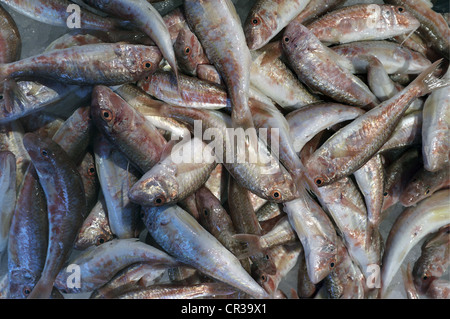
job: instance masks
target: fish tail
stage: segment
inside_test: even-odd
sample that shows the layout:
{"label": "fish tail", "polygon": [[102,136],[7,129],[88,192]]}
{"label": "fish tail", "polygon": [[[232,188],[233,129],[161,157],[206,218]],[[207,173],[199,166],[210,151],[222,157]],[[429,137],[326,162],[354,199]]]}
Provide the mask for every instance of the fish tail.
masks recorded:
{"label": "fish tail", "polygon": [[246,244],[246,247],[242,250],[240,252],[236,257],[239,259],[242,259],[247,258],[263,251],[264,249],[261,244],[261,240],[259,235],[249,234],[235,234],[237,235],[233,235],[233,239],[234,239],[244,244]]}
{"label": "fish tail", "polygon": [[51,281],[44,277],[41,277],[37,283],[28,297],[30,299],[49,299],[51,296],[52,291],[53,287],[53,281]]}
{"label": "fish tail", "polygon": [[410,85],[415,85],[419,87],[421,95],[427,94],[437,89],[450,85],[450,80],[446,79],[437,78],[434,74],[437,69],[442,65],[443,59],[440,59],[435,62],[420,74]]}

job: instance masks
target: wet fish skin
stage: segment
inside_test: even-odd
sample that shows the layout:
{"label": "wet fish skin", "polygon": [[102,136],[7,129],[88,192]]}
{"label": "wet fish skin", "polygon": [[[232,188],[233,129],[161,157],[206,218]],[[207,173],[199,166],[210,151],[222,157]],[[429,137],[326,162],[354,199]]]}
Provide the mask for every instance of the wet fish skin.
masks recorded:
{"label": "wet fish skin", "polygon": [[[450,94],[448,88],[443,88],[435,91],[430,94],[425,101],[423,111],[422,138],[422,154],[424,161],[424,167],[430,171],[435,171],[449,167],[450,163]],[[450,79],[450,71],[447,71],[443,78]]]}
{"label": "wet fish skin", "polygon": [[98,200],[84,221],[76,240],[74,245],[74,249],[80,250],[84,250],[94,245],[98,246],[113,239],[114,237],[110,227],[108,218],[107,213],[107,207],[103,196],[100,192]]}
{"label": "wet fish skin", "polygon": [[429,42],[432,48],[438,52],[444,57],[448,57],[450,52],[449,50],[450,44],[450,29],[447,23],[441,14],[435,11],[423,1],[399,0],[387,0],[386,3],[403,6],[406,10],[415,16],[420,23],[420,26],[417,31],[424,38]]}
{"label": "wet fish skin", "polygon": [[331,50],[343,57],[348,59],[351,63],[352,68],[350,71],[353,73],[363,74],[367,72],[368,61],[366,56],[374,56],[380,61],[388,74],[400,73],[407,74],[418,74],[422,72],[431,65],[430,60],[425,57],[420,53],[409,49],[397,43],[383,40],[375,41],[367,40],[369,41],[359,41],[333,46]]}
{"label": "wet fish skin", "polygon": [[437,299],[450,299],[450,283],[448,280],[444,280],[438,279],[440,280],[434,280],[431,284],[427,291],[426,295],[430,298]]}
{"label": "wet fish skin", "polygon": [[320,41],[327,44],[334,44],[352,42],[366,40],[378,40],[387,39],[397,35],[409,33],[414,31],[420,26],[420,22],[409,12],[400,6],[369,4],[356,4],[336,9],[309,23],[307,27],[311,30]]}
{"label": "wet fish skin", "polygon": [[12,62],[20,59],[22,45],[21,41],[21,37],[19,31],[15,22],[9,13],[0,5],[0,56],[0,64]]}
{"label": "wet fish skin", "polygon": [[90,212],[96,203],[99,193],[100,185],[96,168],[94,155],[91,151],[87,151],[81,161],[77,167],[79,173],[82,179],[86,200],[86,215]]}
{"label": "wet fish skin", "polygon": [[86,199],[82,180],[75,165],[61,147],[55,142],[47,138],[43,138],[33,133],[25,133],[23,142],[37,172],[41,184],[46,196],[48,210],[49,230],[49,242],[45,265],[41,277],[28,298],[49,298],[56,277],[70,253],[84,218],[87,214],[86,209]]}
{"label": "wet fish skin", "polygon": [[258,0],[252,7],[245,21],[243,26],[247,44],[250,50],[255,50],[259,49],[269,42],[274,37],[307,6],[310,1],[308,0],[282,1]]}
{"label": "wet fish skin", "polygon": [[90,106],[82,106],[75,110],[53,136],[52,139],[61,146],[77,165],[85,155],[87,147],[91,143],[94,131],[93,121],[91,117]]}
{"label": "wet fish skin", "polygon": [[163,19],[157,10],[147,0],[119,0],[109,1],[85,0],[83,1],[97,8],[104,12],[129,21],[140,30],[149,36],[155,43],[161,52],[162,55],[167,61],[178,78],[178,69],[175,55],[169,31]]}
{"label": "wet fish skin", "polygon": [[204,65],[202,64],[211,65],[211,64],[205,53],[201,44],[197,37],[189,28],[181,29],[174,44],[174,50],[180,70],[186,74],[193,76],[197,76],[198,65]]}
{"label": "wet fish skin", "polygon": [[79,46],[43,53],[14,62],[0,65],[0,81],[13,78],[18,79],[44,78],[74,85],[93,85],[97,84],[114,85],[137,81],[154,72],[162,58],[160,50],[155,46],[134,45],[121,43],[101,43]]}
{"label": "wet fish skin", "polygon": [[307,194],[305,189],[299,198],[285,203],[283,209],[288,216],[290,222],[302,244],[305,251],[305,256],[307,264],[307,269],[308,275],[312,283],[316,284],[326,277],[336,265],[337,261],[336,257],[337,251],[336,242],[337,234],[328,216],[316,202],[312,200],[308,193]]}
{"label": "wet fish skin", "polygon": [[407,208],[397,219],[391,229],[386,242],[386,246],[383,258],[381,273],[381,279],[382,283],[381,292],[381,298],[385,298],[389,292],[389,287],[393,278],[410,249],[419,241],[429,234],[448,224],[450,220],[448,212],[448,200],[450,193],[450,189],[438,191],[418,204],[418,205]]}
{"label": "wet fish skin", "polygon": [[236,12],[234,5],[230,0],[222,0],[204,1],[200,2],[192,0],[187,0],[183,2],[186,19],[192,31],[196,34],[202,45],[207,57],[220,73],[226,85],[229,98],[230,98],[232,107],[232,119],[234,127],[242,127],[246,129],[253,126],[251,115],[248,105],[248,98],[250,86],[250,76],[251,56],[245,38],[240,19]]}
{"label": "wet fish skin", "polygon": [[128,193],[130,200],[142,206],[159,206],[169,204],[173,204],[183,199],[192,194],[204,184],[217,164],[214,155],[208,145],[199,138],[195,137],[185,142],[178,142],[167,156],[154,166],[139,179],[130,189]]}
{"label": "wet fish skin", "polygon": [[442,277],[449,265],[450,231],[449,226],[440,228],[436,233],[429,235],[422,245],[421,250],[421,254],[414,264],[412,271],[412,273],[414,284],[418,291],[423,294],[427,293],[431,284],[435,281]]}
{"label": "wet fish skin", "polygon": [[137,86],[150,95],[171,105],[210,109],[220,109],[232,106],[228,97],[227,91],[215,84],[195,77],[188,76],[183,74],[179,74],[178,87],[175,81],[175,77],[173,72],[157,71],[146,79],[138,82]]}
{"label": "wet fish skin", "polygon": [[[162,106],[160,109],[160,115],[174,118],[194,128],[194,121],[201,120],[202,126],[202,134],[209,130],[209,134],[216,135],[218,143],[223,142],[223,150],[222,154],[216,154],[218,163],[222,163],[233,178],[237,180],[239,184],[243,186],[261,198],[278,202],[290,201],[296,197],[296,187],[292,177],[270,152],[268,164],[256,162],[239,159],[235,143],[231,140],[236,132],[232,127],[230,116],[223,113],[212,110],[205,110],[171,106]],[[261,152],[268,147],[260,143],[259,149],[255,149],[254,152]],[[235,150],[226,150],[230,146],[235,146]],[[229,132],[231,127],[232,133]]]}
{"label": "wet fish skin", "polygon": [[385,179],[383,208],[382,219],[386,217],[386,213],[389,208],[399,202],[399,199],[401,194],[412,177],[421,167],[422,163],[419,157],[419,153],[417,149],[413,148],[406,151],[396,160],[386,167],[385,172]]}
{"label": "wet fish skin", "polygon": [[[235,239],[233,237],[236,233],[236,229],[229,214],[221,204],[218,198],[206,187],[203,187],[195,192],[195,200],[199,214],[199,223],[225,246],[231,252],[236,256],[239,256],[243,251],[244,247]],[[241,259],[240,262],[247,271],[250,272],[250,264],[248,259]]]}
{"label": "wet fish skin", "polygon": [[64,123],[64,119],[58,116],[53,115],[42,112],[37,112],[36,114],[23,117],[19,120],[26,132],[33,132],[51,137],[53,137],[56,132]]}
{"label": "wet fish skin", "polygon": [[297,295],[301,298],[311,298],[315,293],[317,289],[316,285],[312,283],[308,275],[307,269],[307,265],[305,257],[305,253],[303,249],[298,258],[298,262],[297,283]]}
{"label": "wet fish skin", "polygon": [[70,287],[67,283],[67,277],[71,275],[72,271],[66,267],[62,268],[57,277],[55,283],[55,287],[59,289],[61,292],[70,293],[90,292],[100,287],[108,282],[119,270],[138,262],[145,262],[154,266],[154,267],[161,266],[165,267],[169,266],[174,266],[179,264],[175,259],[163,251],[133,238],[127,239],[114,239],[98,246],[93,246],[72,260],[71,262],[80,266],[81,282],[81,287]]}
{"label": "wet fish skin", "polygon": [[270,49],[261,48],[261,49],[251,51],[252,61],[250,76],[251,85],[261,91],[279,105],[285,109],[290,110],[298,108],[319,101],[319,98],[310,93],[280,58],[270,58],[271,53]]}
{"label": "wet fish skin", "polygon": [[289,113],[286,116],[289,126],[291,138],[296,152],[299,154],[308,141],[309,141],[321,131],[329,128],[336,124],[346,121],[352,120],[365,113],[362,109],[355,107],[338,103],[321,102],[311,104]]}
{"label": "wet fish skin", "polygon": [[167,142],[155,127],[145,119],[143,115],[137,111],[116,94],[110,88],[103,86],[95,86],[92,94],[91,113],[96,128],[100,130],[142,173],[149,171],[159,160],[164,147]]}
{"label": "wet fish skin", "polygon": [[256,298],[265,298],[269,297],[268,293],[254,281],[241,265],[238,259],[230,252],[214,237],[202,227],[198,223],[192,216],[177,206],[163,206],[151,208],[144,207],[144,213],[143,220],[152,236],[164,249],[178,260],[199,270],[209,276],[226,283]]}
{"label": "wet fish skin", "polygon": [[47,204],[45,194],[39,182],[39,178],[35,170],[34,166],[30,163],[26,172],[21,186],[17,195],[17,201],[9,232],[8,253],[9,298],[19,298],[23,299],[28,297],[40,277],[45,264],[48,242],[48,227]]}
{"label": "wet fish skin", "polygon": [[[37,21],[51,25],[65,27],[67,27],[67,20],[71,12],[67,11],[68,6],[72,4],[72,2],[65,0],[40,0],[36,1],[20,0],[2,0],[1,2],[7,5],[14,10],[19,13]],[[122,27],[126,27],[129,23],[109,18],[105,18],[88,11],[83,8],[80,8],[80,16],[81,28],[85,29],[102,30],[104,31],[120,29]]]}
{"label": "wet fish skin", "polygon": [[345,2],[345,0],[310,0],[307,5],[294,20],[305,25],[306,25],[311,21],[319,17],[327,12],[331,12]]}
{"label": "wet fish skin", "polygon": [[13,216],[16,204],[16,189],[18,188],[16,185],[16,157],[11,151],[0,151],[0,193],[1,195],[0,200],[1,204],[0,217],[0,261],[3,260],[3,256],[6,256],[10,229]]}
{"label": "wet fish skin", "polygon": [[113,234],[120,239],[133,238],[138,237],[140,231],[143,227],[140,218],[140,207],[131,201],[128,195],[129,189],[141,178],[141,173],[134,167],[123,153],[119,150],[104,136],[97,136],[94,140],[94,148],[95,164],[101,191],[105,199],[109,224]]}
{"label": "wet fish skin", "polygon": [[[353,173],[369,160],[389,138],[407,108],[413,100],[428,93],[434,89],[448,85],[447,82],[433,77],[433,73],[439,65],[441,61],[437,61],[419,76],[403,90],[390,99],[385,101],[381,104],[365,113],[337,132],[322,145],[312,156],[305,165],[307,171],[312,180],[320,187],[329,184],[338,179]],[[346,146],[342,147],[343,141],[349,141],[350,139],[353,143],[344,143]]]}
{"label": "wet fish skin", "polygon": [[356,77],[347,70],[339,66],[332,58],[333,54],[332,50],[324,46],[320,41],[308,28],[297,22],[292,21],[283,33],[282,46],[287,57],[288,63],[295,72],[299,79],[313,90],[321,93],[333,99],[337,102],[347,104],[363,107],[371,108],[378,104],[378,100],[363,81]]}

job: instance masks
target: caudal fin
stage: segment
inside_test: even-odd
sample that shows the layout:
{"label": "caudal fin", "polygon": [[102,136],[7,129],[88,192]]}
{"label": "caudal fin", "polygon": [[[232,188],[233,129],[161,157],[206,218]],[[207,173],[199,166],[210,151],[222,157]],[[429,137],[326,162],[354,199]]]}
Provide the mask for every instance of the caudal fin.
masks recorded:
{"label": "caudal fin", "polygon": [[444,59],[440,59],[435,62],[420,74],[409,86],[417,85],[420,89],[420,96],[430,93],[435,90],[450,85],[450,80],[445,78],[437,78],[434,74],[441,65]]}

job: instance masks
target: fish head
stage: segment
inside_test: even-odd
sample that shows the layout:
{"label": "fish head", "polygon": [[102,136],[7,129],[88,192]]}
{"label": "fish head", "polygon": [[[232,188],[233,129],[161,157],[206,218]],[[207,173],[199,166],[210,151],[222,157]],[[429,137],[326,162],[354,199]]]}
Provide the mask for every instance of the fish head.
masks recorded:
{"label": "fish head", "polygon": [[270,295],[274,295],[278,287],[279,279],[278,281],[277,275],[271,275],[259,269],[255,269],[252,273],[252,276],[259,285],[264,288],[264,290]]}
{"label": "fish head", "polygon": [[418,176],[415,176],[402,192],[399,198],[399,200],[404,206],[408,207],[413,205],[417,203],[422,199],[430,195],[431,190],[426,184],[424,179],[422,179]]}
{"label": "fish head", "polygon": [[174,44],[174,50],[177,61],[179,66],[181,70],[187,74],[194,76],[197,74],[197,66],[203,64],[210,64],[208,59],[205,54],[202,46],[196,35],[189,30],[183,28],[178,34],[177,38]]}
{"label": "fish head", "polygon": [[9,293],[8,298],[15,299],[27,299],[37,282],[37,278],[27,269],[12,269],[9,274]]}
{"label": "fish head", "polygon": [[337,249],[335,243],[322,236],[315,236],[314,240],[311,243],[310,247],[305,253],[307,264],[308,275],[312,283],[317,284],[322,280],[336,267],[337,263]]}
{"label": "fish head", "polygon": [[131,201],[144,206],[161,206],[172,202],[177,199],[179,190],[178,183],[175,176],[166,172],[161,172],[164,170],[151,170],[146,174],[137,182],[133,185],[129,191],[129,197]]}
{"label": "fish head", "polygon": [[133,47],[129,61],[132,61],[134,58],[134,63],[131,63],[127,66],[130,72],[134,71],[140,73],[142,78],[144,78],[155,72],[159,67],[159,65],[162,60],[162,54],[157,46],[148,46],[140,45]]}
{"label": "fish head", "polygon": [[306,27],[302,24],[294,20],[285,28],[281,42],[283,50],[289,55],[294,52],[299,52],[304,53],[309,51],[318,50],[322,50],[322,44],[314,34]]}
{"label": "fish head", "polygon": [[244,24],[244,32],[246,39],[247,44],[250,50],[255,50],[260,48],[268,42],[273,36],[277,29],[277,21],[276,16],[274,13],[264,10],[258,10],[256,11],[251,11],[248,16]]}
{"label": "fish head", "polygon": [[410,12],[405,9],[406,8],[402,6],[386,5],[382,5],[381,8],[381,17],[384,21],[385,24],[391,27],[395,27],[397,31],[398,30],[403,30],[407,32],[413,31],[419,28],[420,24],[419,20]]}
{"label": "fish head", "polygon": [[50,175],[54,174],[54,168],[58,166],[56,163],[59,159],[64,158],[68,158],[68,156],[62,148],[55,142],[46,136],[42,136],[38,134],[29,132],[24,135],[23,140],[23,144],[39,174],[40,177],[46,174]]}
{"label": "fish head", "polygon": [[202,225],[209,227],[214,227],[212,219],[213,215],[219,216],[217,215],[228,214],[222,206],[220,202],[210,190],[206,187],[203,187],[195,192],[195,200],[197,209],[199,213],[199,220]]}
{"label": "fish head", "polygon": [[325,156],[321,156],[320,152],[327,150],[318,149],[308,160],[305,165],[306,170],[305,171],[305,175],[316,185],[314,186],[320,187],[325,186],[331,183],[334,179],[335,174],[331,165],[328,161]]}

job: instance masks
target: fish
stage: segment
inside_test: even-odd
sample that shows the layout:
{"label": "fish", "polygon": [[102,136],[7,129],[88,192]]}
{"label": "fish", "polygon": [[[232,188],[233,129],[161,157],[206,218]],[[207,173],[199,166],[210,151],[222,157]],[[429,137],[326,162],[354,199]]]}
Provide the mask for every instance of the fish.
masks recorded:
{"label": "fish", "polygon": [[28,167],[17,195],[17,199],[9,233],[8,250],[8,294],[9,298],[18,299],[24,299],[28,297],[38,281],[44,268],[48,244],[48,227],[47,204],[45,194],[40,184],[39,179],[33,164],[29,163]]}
{"label": "fish", "polygon": [[431,284],[428,290],[427,291],[427,296],[434,299],[450,299],[450,282],[447,280],[436,280],[431,283]]}
{"label": "fish", "polygon": [[407,207],[415,205],[420,201],[430,196],[437,191],[441,189],[446,188],[450,186],[450,171],[448,168],[444,168],[438,171],[431,172],[423,168],[421,168],[414,174],[409,182],[405,187],[399,198],[400,203],[404,206]]}
{"label": "fish", "polygon": [[[247,161],[242,152],[245,148],[245,144],[236,144],[233,140],[242,133],[247,134],[242,130],[235,130],[232,126],[230,116],[215,110],[205,110],[171,106],[161,106],[159,115],[173,118],[194,127],[195,121],[200,121],[204,141],[214,140],[208,144],[214,149],[217,162],[223,164],[232,177],[237,180],[239,184],[261,198],[278,202],[282,202],[294,199],[296,196],[296,186],[292,177],[280,163],[277,158],[268,151],[267,146],[258,140],[258,148],[251,150],[250,154],[256,155],[257,158],[251,157]],[[247,136],[254,138],[252,129]],[[215,143],[214,147],[211,143]]]}
{"label": "fish", "polygon": [[371,108],[380,103],[364,82],[345,69],[338,65],[335,61],[334,52],[323,44],[308,28],[297,22],[293,21],[289,25],[284,31],[282,40],[282,47],[288,62],[300,80],[304,83],[311,89],[329,97],[339,103],[348,104],[361,107]]}
{"label": "fish", "polygon": [[311,298],[316,293],[317,289],[316,285],[312,283],[308,276],[306,259],[305,258],[305,253],[303,249],[299,254],[298,259],[297,282],[297,289],[296,293],[299,298]]}
{"label": "fish", "polygon": [[56,276],[67,260],[72,249],[78,233],[84,219],[87,215],[86,206],[86,199],[82,180],[74,164],[65,152],[59,145],[48,138],[38,136],[34,133],[26,133],[23,138],[23,144],[29,155],[39,177],[39,181],[45,193],[47,204],[49,225],[48,244],[45,265],[40,278],[27,298],[49,298]]}
{"label": "fish", "polygon": [[[308,174],[317,186],[323,186],[329,184],[338,179],[353,173],[368,161],[388,139],[394,130],[402,116],[411,102],[418,97],[422,96],[429,93],[434,89],[447,85],[447,82],[433,77],[433,73],[442,61],[436,61],[410,84],[404,89],[390,99],[383,102],[379,105],[360,116],[338,131],[331,137],[317,150],[313,154],[305,165]],[[353,143],[342,143],[349,140]]]}
{"label": "fish", "polygon": [[124,20],[128,20],[135,27],[150,37],[155,43],[161,52],[162,55],[171,67],[171,68],[178,79],[178,68],[174,51],[169,31],[162,17],[152,4],[145,0],[121,0],[107,1],[85,0],[86,3],[106,13]]}
{"label": "fish", "polygon": [[255,211],[256,216],[259,222],[264,222],[281,215],[283,213],[281,208],[280,210],[280,204],[270,201],[266,201],[264,204]]}
{"label": "fish", "polygon": [[143,220],[149,232],[156,242],[179,261],[191,266],[211,277],[244,292],[257,299],[268,298],[269,294],[252,278],[242,266],[237,258],[228,250],[212,235],[203,228],[192,216],[176,205],[168,205],[157,207],[143,207],[144,211]]}
{"label": "fish", "polygon": [[[43,0],[33,1],[11,0],[2,0],[1,2],[18,13],[34,20],[50,25],[68,28],[67,21],[73,10],[68,11],[68,7],[73,3],[67,0]],[[129,22],[100,16],[89,11],[83,8],[79,7],[80,19],[80,28],[87,29],[108,31],[113,30],[117,30],[123,27],[129,27]]]}
{"label": "fish", "polygon": [[320,205],[315,202],[305,190],[303,190],[300,197],[294,200],[283,203],[283,211],[287,214],[289,221],[296,233],[304,249],[307,266],[307,270],[309,278],[313,284],[316,284],[325,278],[336,265],[337,261],[337,249],[336,245],[337,235],[334,227],[331,221]]}
{"label": "fish", "polygon": [[330,12],[345,3],[345,0],[310,0],[306,6],[293,20],[305,25],[317,18],[328,12]]}
{"label": "fish", "polygon": [[426,294],[430,288],[430,286],[433,282],[442,278],[449,264],[449,249],[450,231],[449,226],[445,226],[427,237],[421,247],[421,254],[414,264],[411,275],[413,278],[414,285],[418,291],[423,294]]}
{"label": "fish", "polygon": [[428,41],[430,45],[433,49],[444,57],[448,57],[450,53],[449,49],[450,29],[447,23],[441,14],[435,11],[423,1],[399,0],[386,0],[385,2],[390,4],[403,6],[406,10],[415,16],[420,23],[419,27],[417,30],[418,34]]}
{"label": "fish", "polygon": [[81,161],[85,154],[89,144],[91,143],[94,131],[93,121],[91,117],[90,106],[83,106],[76,109],[52,137],[53,140],[61,146],[73,161],[77,164]]}
{"label": "fish", "polygon": [[418,29],[420,25],[419,20],[411,13],[401,6],[395,6],[391,5],[370,3],[371,4],[357,4],[343,7],[329,12],[308,24],[307,26],[320,41],[326,44],[339,44],[358,41],[377,40],[387,39],[398,35],[411,33]]}
{"label": "fish", "polygon": [[181,71],[185,74],[192,76],[199,76],[198,71],[198,67],[201,65],[211,65],[211,63],[206,55],[202,46],[196,35],[188,28],[183,28],[185,29],[180,30],[173,46],[178,65]]}
{"label": "fish", "polygon": [[97,84],[114,85],[137,81],[154,72],[162,58],[160,50],[155,46],[136,45],[120,43],[101,43],[78,46],[43,53],[13,62],[0,65],[0,83],[6,79],[24,79],[43,78],[58,81],[65,84],[80,85],[93,85]]}
{"label": "fish", "polygon": [[0,44],[0,64],[9,63],[20,59],[21,54],[22,50],[22,41],[21,36],[16,23],[9,13],[0,5]]}
{"label": "fish", "polygon": [[244,246],[232,236],[236,235],[236,228],[228,212],[222,205],[219,199],[206,187],[202,187],[195,192],[195,200],[196,206],[199,212],[199,223],[209,232],[215,237],[231,252],[240,259],[242,265],[250,274],[250,263],[248,259],[239,257],[244,252]]}
{"label": "fish", "polygon": [[250,74],[251,58],[250,51],[247,45],[241,22],[233,3],[229,0],[216,0],[205,2],[201,2],[190,0],[183,2],[186,19],[192,31],[196,34],[202,45],[206,55],[219,72],[227,88],[228,95],[231,101],[232,109],[231,115],[233,127],[241,127],[245,129],[254,127],[251,114],[248,105],[248,100],[250,85]]}
{"label": "fish", "polygon": [[65,122],[63,118],[53,115],[42,112],[38,112],[34,115],[30,115],[23,117],[19,120],[25,132],[34,132],[38,134],[43,135],[50,137],[53,137],[58,130],[63,124]]}
{"label": "fish", "polygon": [[113,235],[119,239],[136,238],[143,228],[140,218],[140,214],[141,210],[140,206],[131,201],[128,195],[129,189],[141,178],[141,173],[134,167],[123,153],[119,150],[104,136],[99,135],[94,140],[94,150],[95,164],[101,191],[104,196],[109,226]]}
{"label": "fish", "polygon": [[[424,160],[424,167],[430,171],[436,171],[449,166],[450,160],[450,106],[450,96],[448,88],[443,88],[432,92],[425,100],[423,110],[422,137],[422,156]],[[447,71],[443,78],[450,79],[450,71]]]}
{"label": "fish", "polygon": [[288,25],[308,4],[311,0],[280,1],[262,0],[257,0],[253,5],[243,25],[245,35],[247,44],[250,50],[256,50],[261,48],[268,43]]}
{"label": "fish", "polygon": [[167,284],[155,285],[144,288],[140,288],[125,292],[117,296],[118,299],[201,299],[206,298],[210,299],[219,298],[221,299],[229,295],[235,294],[236,290],[225,284],[217,282],[212,282],[210,283],[202,283],[190,285],[174,284]]}
{"label": "fish", "polygon": [[389,290],[394,276],[397,272],[401,264],[412,247],[422,239],[429,234],[450,223],[450,218],[448,210],[450,190],[447,189],[436,192],[431,196],[418,203],[418,205],[410,207],[403,211],[395,221],[390,231],[386,242],[386,246],[382,261],[381,276],[381,298],[385,298],[389,294]]}
{"label": "fish", "polygon": [[329,48],[340,56],[347,59],[350,63],[350,67],[349,71],[354,74],[363,74],[367,73],[367,66],[370,60],[367,60],[367,56],[372,56],[376,58],[382,63],[383,67],[388,74],[402,73],[403,74],[419,74],[424,71],[432,64],[431,61],[420,53],[407,48],[397,43],[383,40],[375,41],[367,40],[369,41],[358,41],[334,46]]}
{"label": "fish", "polygon": [[0,261],[3,260],[3,256],[5,256],[7,251],[10,228],[16,204],[17,185],[16,184],[16,159],[14,154],[9,151],[0,151],[0,182],[1,196],[0,200],[1,204],[0,217]]}
{"label": "fish", "polygon": [[[148,94],[171,105],[196,108],[215,109],[230,108],[231,104],[226,90],[216,84],[194,77],[188,76],[183,74],[179,74],[179,81],[175,83],[175,76],[173,72],[158,71],[147,78],[137,83],[138,87]],[[177,90],[180,88],[180,92]]]}
{"label": "fish", "polygon": [[321,103],[314,103],[288,113],[285,117],[289,125],[290,134],[293,142],[293,146],[296,152],[300,153],[305,145],[315,136],[321,131],[329,128],[339,123],[352,120],[353,120],[366,112],[360,108],[338,103],[325,102]]}
{"label": "fish", "polygon": [[167,142],[155,126],[145,119],[143,115],[132,107],[109,88],[105,86],[98,85],[94,87],[92,96],[91,109],[91,114],[94,123],[97,129],[104,134],[113,145],[119,149],[142,174],[148,171],[158,162]]}
{"label": "fish", "polygon": [[86,209],[89,213],[95,205],[97,201],[99,193],[100,188],[100,184],[96,168],[94,155],[91,151],[87,151],[79,164],[78,163],[77,169],[82,179],[85,194],[86,202]]}
{"label": "fish", "polygon": [[79,250],[84,250],[92,246],[97,246],[109,241],[111,241],[114,237],[110,227],[106,203],[103,194],[100,192],[98,199],[93,208],[91,209],[89,214],[83,222],[83,224],[78,234],[74,245],[74,249]]}
{"label": "fish", "polygon": [[181,141],[174,145],[170,153],[141,177],[138,181],[133,184],[128,193],[129,200],[142,206],[159,206],[169,204],[174,204],[192,194],[201,187],[205,183],[217,164],[211,148],[199,138],[195,137],[187,141]]}
{"label": "fish", "polygon": [[383,209],[382,216],[382,220],[386,219],[388,209],[399,202],[401,194],[412,177],[421,168],[422,164],[419,156],[419,152],[416,148],[412,148],[402,153],[397,159],[385,167],[385,179]]}
{"label": "fish", "polygon": [[289,110],[298,109],[312,103],[319,102],[319,98],[311,93],[297,78],[295,75],[280,58],[272,58],[270,49],[263,48],[251,51],[252,61],[250,72],[250,81],[252,86],[262,92],[284,109]]}
{"label": "fish", "polygon": [[[230,177],[228,185],[228,194],[229,198],[233,198],[233,200],[228,202],[229,212],[232,221],[237,233],[254,235],[259,236],[263,235],[261,226],[257,218],[249,196],[249,191],[237,183],[237,181]],[[241,259],[247,257],[249,257],[256,268],[265,273],[272,275],[276,273],[276,266],[272,256],[269,250],[259,251],[250,251],[249,254],[244,254],[249,250],[244,250],[242,255],[237,257]]]}
{"label": "fish", "polygon": [[413,281],[411,266],[409,263],[406,267],[402,267],[401,272],[402,270],[402,275],[407,296],[408,299],[420,299],[419,293],[418,293]]}
{"label": "fish", "polygon": [[[86,250],[80,255],[71,260],[71,264],[61,269],[56,278],[55,287],[64,293],[73,293],[90,292],[101,287],[109,281],[117,272],[126,267],[136,263],[144,262],[155,267],[163,266],[161,267],[174,266],[179,264],[174,258],[163,251],[134,238],[129,238],[125,239],[114,239],[97,246],[92,246]],[[73,264],[78,265],[81,278],[79,287],[70,284],[70,278],[68,278],[73,272],[69,266]]]}

